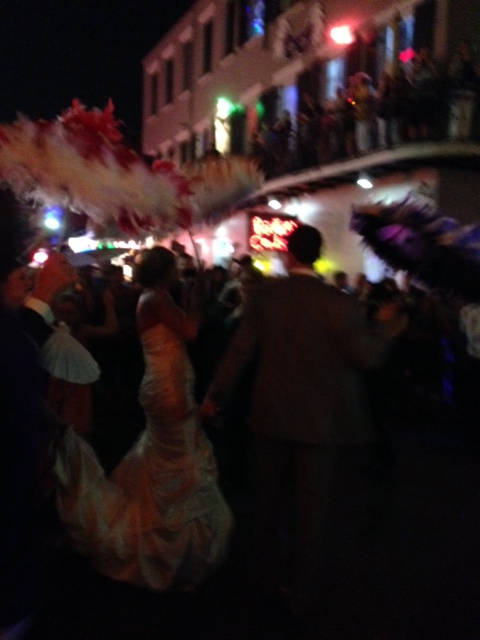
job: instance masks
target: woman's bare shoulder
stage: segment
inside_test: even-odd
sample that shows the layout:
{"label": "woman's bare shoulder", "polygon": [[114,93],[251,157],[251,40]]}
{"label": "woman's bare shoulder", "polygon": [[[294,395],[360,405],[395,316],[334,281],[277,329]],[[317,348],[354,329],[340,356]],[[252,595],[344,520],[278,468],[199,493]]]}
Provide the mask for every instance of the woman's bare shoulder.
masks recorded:
{"label": "woman's bare shoulder", "polygon": [[163,315],[168,307],[168,294],[164,291],[146,291],[140,297],[137,306],[136,315],[139,332],[141,333],[155,324],[161,321]]}

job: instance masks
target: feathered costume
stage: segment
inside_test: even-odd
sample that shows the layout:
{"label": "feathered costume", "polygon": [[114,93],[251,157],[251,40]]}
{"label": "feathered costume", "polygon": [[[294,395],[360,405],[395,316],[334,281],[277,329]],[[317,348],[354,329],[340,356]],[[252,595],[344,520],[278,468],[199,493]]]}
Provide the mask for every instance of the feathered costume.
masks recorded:
{"label": "feathered costume", "polygon": [[442,214],[428,205],[420,205],[409,198],[401,202],[386,206],[381,204],[356,208],[352,214],[351,228],[362,236],[365,242],[378,256],[395,269],[405,270],[430,287],[458,293],[467,299],[473,301],[480,301],[480,225],[463,226],[457,221]]}

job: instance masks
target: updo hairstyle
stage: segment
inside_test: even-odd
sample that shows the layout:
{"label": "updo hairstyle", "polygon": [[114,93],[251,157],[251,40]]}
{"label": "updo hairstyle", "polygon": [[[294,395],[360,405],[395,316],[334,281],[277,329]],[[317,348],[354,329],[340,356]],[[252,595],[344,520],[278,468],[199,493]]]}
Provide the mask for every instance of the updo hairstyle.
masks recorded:
{"label": "updo hairstyle", "polygon": [[135,269],[135,279],[143,288],[151,288],[167,284],[170,277],[175,267],[175,255],[170,251],[163,247],[158,246],[151,249],[145,250],[142,254],[140,260]]}

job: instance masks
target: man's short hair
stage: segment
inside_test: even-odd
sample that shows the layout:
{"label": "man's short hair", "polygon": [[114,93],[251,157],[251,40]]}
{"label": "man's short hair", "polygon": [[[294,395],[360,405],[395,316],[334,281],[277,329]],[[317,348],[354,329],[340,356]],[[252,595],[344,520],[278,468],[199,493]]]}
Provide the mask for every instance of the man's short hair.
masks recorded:
{"label": "man's short hair", "polygon": [[310,265],[314,263],[319,258],[323,241],[321,233],[315,228],[309,225],[300,225],[292,232],[288,238],[287,243],[289,253],[299,262],[303,264]]}

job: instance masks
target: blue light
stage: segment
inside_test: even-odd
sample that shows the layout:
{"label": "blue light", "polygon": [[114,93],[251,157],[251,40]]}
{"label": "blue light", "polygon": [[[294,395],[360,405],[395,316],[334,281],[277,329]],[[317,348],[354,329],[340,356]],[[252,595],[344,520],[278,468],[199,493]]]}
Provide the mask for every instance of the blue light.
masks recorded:
{"label": "blue light", "polygon": [[43,223],[45,227],[51,231],[57,231],[61,226],[61,222],[63,215],[63,211],[58,207],[50,207],[44,211],[44,219]]}
{"label": "blue light", "polygon": [[250,0],[250,2],[246,9],[248,28],[248,33],[249,37],[252,37],[264,35],[265,21],[265,0]]}

